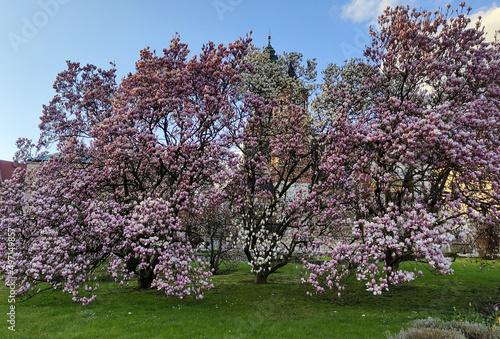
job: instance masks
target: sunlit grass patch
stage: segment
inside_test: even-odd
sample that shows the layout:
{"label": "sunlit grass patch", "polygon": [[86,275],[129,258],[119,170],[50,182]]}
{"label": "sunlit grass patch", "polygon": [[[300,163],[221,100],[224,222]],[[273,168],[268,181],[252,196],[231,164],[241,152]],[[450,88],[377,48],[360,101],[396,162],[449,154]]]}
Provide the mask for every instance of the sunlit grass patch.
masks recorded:
{"label": "sunlit grass patch", "polygon": [[[459,313],[500,299],[500,270],[490,262],[488,268],[481,268],[481,264],[473,261],[457,260],[453,265],[456,274],[448,276],[436,276],[424,271],[424,276],[411,283],[395,287],[380,296],[375,296],[364,290],[364,285],[353,278],[347,281],[348,286],[340,298],[332,291],[307,297],[306,292],[311,290],[309,286],[300,284],[301,266],[291,264],[279,270],[277,274],[271,275],[268,284],[256,286],[248,265],[241,264],[232,272],[212,277],[216,288],[207,292],[203,300],[172,298],[155,289],[143,291],[138,290],[132,281],[130,286],[120,286],[113,282],[101,282],[97,300],[88,306],[73,303],[70,296],[59,291],[40,294],[24,302],[16,303],[16,333],[8,331],[6,321],[0,328],[0,338],[248,338],[270,337],[275,338],[385,338],[386,332],[397,333],[412,326],[414,320],[432,317],[450,321]],[[8,313],[7,290],[3,285],[0,289],[0,315]]]}

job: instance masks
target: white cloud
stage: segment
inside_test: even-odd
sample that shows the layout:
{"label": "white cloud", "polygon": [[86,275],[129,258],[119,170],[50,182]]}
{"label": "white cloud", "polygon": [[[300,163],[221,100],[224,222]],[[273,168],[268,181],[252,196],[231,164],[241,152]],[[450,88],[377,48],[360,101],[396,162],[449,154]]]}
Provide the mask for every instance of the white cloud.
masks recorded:
{"label": "white cloud", "polygon": [[493,3],[492,7],[487,10],[481,10],[471,15],[471,25],[474,27],[480,15],[482,18],[481,22],[481,26],[485,26],[486,38],[487,41],[494,41],[495,31],[500,31],[500,7],[497,7],[496,3]]}
{"label": "white cloud", "polygon": [[348,19],[358,23],[368,21],[375,21],[380,14],[389,6],[394,7],[398,1],[394,0],[351,0],[348,4],[342,6],[341,17],[344,19]]}
{"label": "white cloud", "polygon": [[[340,11],[340,17],[343,19],[350,20],[357,23],[365,22],[369,24],[376,24],[378,16],[381,15],[388,6],[393,7],[401,3],[401,0],[349,0],[347,3],[340,7],[336,5],[332,6],[330,13],[333,17],[333,13]],[[471,15],[471,26],[474,26],[479,16],[482,16],[482,26],[484,26],[487,33],[486,37],[487,41],[494,41],[495,31],[500,31],[500,8],[494,2],[489,9],[483,8]],[[445,4],[453,2],[450,0],[439,1],[440,8],[444,7],[441,3]],[[410,5],[420,2],[418,0],[407,0],[406,3]],[[438,1],[435,2],[436,6]]]}

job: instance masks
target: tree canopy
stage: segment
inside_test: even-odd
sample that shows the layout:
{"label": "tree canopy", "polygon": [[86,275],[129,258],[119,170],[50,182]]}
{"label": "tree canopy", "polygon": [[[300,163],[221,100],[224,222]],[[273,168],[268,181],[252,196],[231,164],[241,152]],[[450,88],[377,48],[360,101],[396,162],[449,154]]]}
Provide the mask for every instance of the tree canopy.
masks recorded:
{"label": "tree canopy", "polygon": [[330,207],[327,216],[337,220],[334,232],[344,229],[351,230],[352,236],[337,243],[327,243],[331,259],[323,265],[307,265],[313,273],[307,280],[321,290],[317,277],[326,274],[328,286],[343,289],[339,281],[348,274],[356,274],[358,279],[366,281],[367,289],[377,295],[389,286],[414,279],[420,272],[408,272],[398,266],[409,259],[425,262],[440,273],[450,273],[450,260],[444,256],[442,248],[464,232],[473,220],[498,228],[499,223],[500,107],[499,95],[500,85],[499,43],[486,43],[479,23],[471,28],[466,9],[429,12],[399,6],[387,9],[379,19],[379,30],[371,30],[373,42],[365,51],[366,61],[356,60],[341,67],[331,66],[326,74],[320,113],[328,117],[324,159],[321,169],[328,175],[317,187],[318,195]]}
{"label": "tree canopy", "polygon": [[[226,45],[205,44],[199,54],[189,58],[189,49],[176,35],[161,56],[147,48],[141,51],[135,70],[117,83],[115,65],[108,70],[69,61],[54,83],[55,97],[42,111],[38,151],[55,144],[58,152],[46,158],[31,158],[29,172],[17,171],[13,179],[2,184],[0,203],[0,233],[16,234],[12,249],[0,243],[1,270],[17,278],[17,293],[31,295],[45,288],[60,288],[72,294],[74,301],[88,304],[96,298],[95,270],[105,267],[118,283],[137,277],[140,288],[154,287],[174,296],[203,298],[203,291],[212,287],[210,278],[222,252],[233,249],[245,256],[259,284],[267,282],[267,277],[292,259],[299,243],[306,244],[311,258],[328,259],[319,264],[301,253],[307,273],[303,280],[320,292],[327,288],[342,290],[342,279],[351,274],[366,282],[367,291],[379,294],[390,286],[415,279],[422,271],[408,271],[400,264],[415,259],[442,274],[451,273],[449,260],[443,253],[443,247],[473,231],[489,233],[488,249],[498,252],[500,179],[500,43],[486,43],[480,22],[473,28],[463,3],[457,11],[447,8],[433,12],[402,6],[387,9],[379,18],[378,29],[371,29],[372,44],[366,47],[364,58],[328,66],[318,88],[314,61],[303,62],[299,52],[272,58],[252,46],[250,36]],[[27,160],[35,146],[30,140],[19,139],[19,160]],[[214,238],[220,246],[207,257],[203,252],[215,246]]]}

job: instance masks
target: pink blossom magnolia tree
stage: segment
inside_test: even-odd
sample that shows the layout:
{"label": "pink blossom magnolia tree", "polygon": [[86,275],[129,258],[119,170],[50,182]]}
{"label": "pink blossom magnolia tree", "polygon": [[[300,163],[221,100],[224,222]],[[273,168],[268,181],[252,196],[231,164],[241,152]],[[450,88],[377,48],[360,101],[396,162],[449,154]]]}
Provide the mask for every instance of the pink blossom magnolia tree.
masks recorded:
{"label": "pink blossom magnolia tree", "polygon": [[1,194],[2,203],[0,209],[2,216],[0,223],[2,230],[13,229],[15,236],[15,248],[7,249],[4,244],[1,249],[2,259],[2,270],[6,269],[7,250],[11,250],[14,261],[14,275],[18,293],[30,296],[47,289],[60,289],[73,295],[73,301],[87,304],[95,299],[94,292],[97,288],[92,272],[107,260],[114,247],[122,229],[128,223],[122,215],[122,207],[114,201],[99,199],[100,191],[99,183],[94,181],[95,177],[103,174],[91,167],[81,168],[70,163],[66,159],[56,158],[45,164],[43,170],[38,170],[28,173],[18,172],[13,180],[7,182]]}
{"label": "pink blossom magnolia tree", "polygon": [[[44,106],[41,125],[41,134],[38,150],[56,143],[66,156],[56,156],[36,167],[29,173],[17,172],[13,180],[3,183],[0,201],[0,228],[3,232],[9,228],[14,231],[15,239],[14,248],[1,247],[2,273],[7,271],[4,259],[12,259],[17,293],[29,296],[46,289],[59,288],[74,295],[72,300],[86,304],[95,299],[94,290],[99,286],[94,284],[92,272],[108,259],[123,227],[121,205],[107,198],[100,180],[105,175],[102,168],[91,166],[89,161],[90,149],[83,141],[92,137],[93,129],[111,114],[111,99],[116,89],[114,69],[104,71],[92,66],[81,67],[78,63],[68,63],[68,69],[59,74],[54,85],[57,94],[48,106]],[[19,161],[27,161],[37,147],[28,139],[20,139],[18,143],[19,151],[16,155]],[[9,258],[7,250],[14,256]]]}
{"label": "pink blossom magnolia tree", "polygon": [[[211,287],[209,266],[200,256],[187,221],[187,216],[203,213],[203,206],[211,206],[225,200],[224,186],[238,159],[232,151],[228,131],[237,130],[241,122],[241,105],[237,96],[241,72],[246,68],[244,59],[251,39],[241,39],[227,46],[207,44],[199,55],[188,59],[188,47],[176,37],[160,57],[148,49],[142,50],[134,72],[116,84],[114,67],[108,71],[68,62],[68,70],[60,73],[54,85],[57,95],[43,111],[39,149],[56,142],[59,153],[27,174],[20,173],[2,188],[0,231],[13,227],[16,233],[15,270],[19,293],[37,293],[46,284],[72,293],[74,300],[86,304],[94,300],[97,286],[91,284],[95,270],[104,264],[118,282],[137,275],[140,288],[155,287],[178,297],[192,295],[201,298],[204,290]],[[26,157],[31,144],[23,139],[20,155]],[[3,264],[8,255],[6,246],[2,245],[0,254]],[[2,272],[6,272],[6,265],[2,264]]]}
{"label": "pink blossom magnolia tree", "polygon": [[[240,122],[240,110],[236,97],[241,70],[245,69],[244,58],[249,40],[240,40],[226,47],[207,44],[199,57],[187,61],[188,47],[175,38],[169,50],[164,50],[164,57],[158,57],[148,50],[143,50],[136,67],[138,71],[123,80],[114,102],[115,115],[100,125],[101,136],[93,145],[102,151],[103,166],[111,169],[112,181],[117,187],[124,202],[134,204],[133,219],[138,221],[124,231],[126,240],[123,249],[117,252],[113,266],[137,267],[139,276],[139,282],[142,287],[155,286],[167,289],[172,286],[180,291],[190,292],[185,287],[196,281],[188,276],[193,271],[204,278],[197,285],[205,286],[209,273],[195,257],[195,249],[191,247],[189,228],[184,227],[186,218],[191,214],[202,213],[201,207],[208,201],[214,202],[225,197],[221,189],[227,180],[228,173],[236,159],[230,148],[227,133],[236,128]],[[198,261],[199,268],[190,264]]]}
{"label": "pink blossom magnolia tree", "polygon": [[421,272],[406,269],[402,263],[409,261],[423,262],[440,274],[451,274],[450,261],[442,252],[442,247],[448,244],[473,220],[499,228],[500,171],[500,49],[498,43],[486,43],[480,21],[471,28],[467,10],[462,3],[458,11],[447,9],[434,12],[420,11],[401,6],[387,10],[379,18],[379,29],[370,31],[374,42],[364,51],[368,61],[353,61],[342,67],[330,67],[321,98],[322,115],[330,117],[323,125],[329,130],[324,134],[325,154],[321,168],[327,177],[316,188],[316,194],[310,204],[324,204],[329,206],[323,216],[336,221],[336,227],[326,231],[323,247],[330,258],[321,265],[308,264],[309,275],[304,279],[320,292],[326,288],[343,290],[342,279],[349,275],[356,275],[357,279],[366,282],[367,291],[379,294],[390,286],[415,279]]}

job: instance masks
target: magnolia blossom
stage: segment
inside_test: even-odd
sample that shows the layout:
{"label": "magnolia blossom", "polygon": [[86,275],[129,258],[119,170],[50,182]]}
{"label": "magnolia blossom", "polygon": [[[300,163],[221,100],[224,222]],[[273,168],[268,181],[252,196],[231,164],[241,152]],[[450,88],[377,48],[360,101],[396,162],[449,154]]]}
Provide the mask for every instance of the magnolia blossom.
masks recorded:
{"label": "magnolia blossom", "polygon": [[354,60],[342,67],[330,66],[326,72],[322,95],[317,103],[318,113],[329,118],[320,125],[328,131],[324,134],[325,153],[320,167],[326,178],[315,187],[316,194],[310,196],[311,203],[330,206],[322,215],[325,220],[335,220],[336,227],[315,230],[325,235],[322,245],[329,259],[322,264],[305,263],[309,273],[303,280],[321,293],[324,289],[321,276],[329,289],[343,290],[342,279],[352,274],[365,283],[368,291],[378,295],[391,286],[413,280],[421,275],[421,271],[408,271],[399,264],[408,261],[425,262],[439,274],[451,274],[450,261],[442,252],[442,248],[464,233],[465,224],[474,220],[488,227],[498,227],[500,167],[500,89],[498,81],[500,75],[499,48],[498,43],[486,43],[480,26],[469,28],[469,18],[464,11],[426,12],[400,6],[387,10],[379,19],[379,29],[371,31],[373,42],[365,51],[366,61]]}
{"label": "magnolia blossom", "polygon": [[[161,57],[148,49],[142,50],[135,71],[116,84],[115,69],[103,70],[91,65],[82,67],[77,63],[68,62],[68,69],[60,73],[54,85],[57,95],[43,110],[39,149],[56,142],[59,152],[27,174],[18,172],[13,180],[3,184],[0,202],[0,234],[11,228],[15,230],[14,269],[18,294],[41,292],[37,285],[48,283],[50,287],[70,293],[74,301],[86,305],[96,298],[95,270],[105,266],[114,279],[121,284],[136,276],[141,288],[154,287],[181,298],[191,295],[201,298],[204,291],[212,287],[210,266],[201,259],[197,241],[188,225],[187,216],[204,213],[203,207],[220,198],[220,189],[228,180],[224,175],[236,160],[236,156],[230,150],[231,132],[239,128],[241,121],[239,102],[240,74],[247,69],[245,58],[251,39],[240,39],[226,47],[207,43],[199,55],[189,59],[187,46],[176,36]],[[19,157],[27,158],[34,144],[22,140]],[[0,244],[1,272],[6,273],[7,247]]]}

